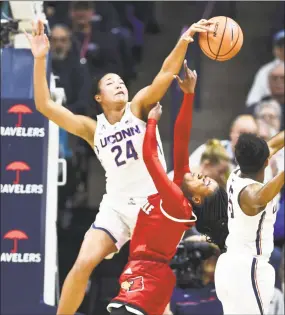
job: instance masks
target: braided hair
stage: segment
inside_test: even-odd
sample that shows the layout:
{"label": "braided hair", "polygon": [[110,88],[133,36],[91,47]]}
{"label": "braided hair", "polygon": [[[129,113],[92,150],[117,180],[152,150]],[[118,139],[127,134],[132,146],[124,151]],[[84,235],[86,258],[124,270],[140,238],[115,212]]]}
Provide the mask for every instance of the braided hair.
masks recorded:
{"label": "braided hair", "polygon": [[198,206],[194,205],[193,209],[197,217],[196,226],[198,232],[206,236],[208,242],[216,244],[220,249],[222,253],[226,251],[225,241],[228,235],[228,216],[227,211],[228,201],[228,197],[226,192],[223,188],[219,188],[215,193],[210,196],[206,197],[202,205]]}

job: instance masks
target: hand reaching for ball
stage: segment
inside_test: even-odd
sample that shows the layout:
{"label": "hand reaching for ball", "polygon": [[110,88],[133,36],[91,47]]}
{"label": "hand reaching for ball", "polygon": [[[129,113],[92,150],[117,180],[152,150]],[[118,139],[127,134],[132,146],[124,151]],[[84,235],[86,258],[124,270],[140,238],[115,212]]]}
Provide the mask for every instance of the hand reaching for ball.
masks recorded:
{"label": "hand reaching for ball", "polygon": [[194,41],[193,38],[193,37],[197,31],[197,33],[202,33],[211,32],[210,25],[211,27],[212,22],[209,21],[204,19],[201,19],[199,22],[192,24],[182,36],[181,38],[189,43]]}
{"label": "hand reaching for ball", "polygon": [[193,71],[190,70],[187,65],[187,61],[185,59],[184,64],[184,78],[183,80],[177,75],[174,76],[178,83],[182,91],[186,94],[192,94],[194,93],[197,80],[197,74],[195,70]]}
{"label": "hand reaching for ball", "polygon": [[29,41],[31,48],[32,53],[34,57],[38,59],[45,58],[49,50],[50,46],[49,41],[47,36],[44,32],[44,23],[40,20],[35,23],[33,21],[33,30],[32,34],[25,33],[26,36]]}

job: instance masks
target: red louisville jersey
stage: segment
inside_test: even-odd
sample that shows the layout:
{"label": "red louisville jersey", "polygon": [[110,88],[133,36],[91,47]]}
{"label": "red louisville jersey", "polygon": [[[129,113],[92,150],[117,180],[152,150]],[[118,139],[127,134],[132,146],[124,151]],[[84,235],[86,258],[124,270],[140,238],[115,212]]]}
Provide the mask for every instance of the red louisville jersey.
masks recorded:
{"label": "red louisville jersey", "polygon": [[146,134],[144,139],[143,152],[144,161],[159,193],[148,197],[148,201],[140,210],[135,228],[131,239],[129,261],[120,278],[120,289],[119,293],[108,306],[108,310],[125,306],[129,312],[139,315],[162,315],[165,308],[169,302],[175,283],[175,276],[168,264],[174,255],[177,247],[185,231],[191,227],[197,219],[187,199],[181,189],[184,174],[189,172],[188,157],[188,145],[192,119],[192,107],[194,95],[190,94],[184,96],[183,104],[176,121],[174,135],[174,181],[169,180],[160,162],[157,152],[156,129],[156,120],[148,119]]}
{"label": "red louisville jersey", "polygon": [[[170,261],[174,255],[177,247],[185,231],[190,228],[193,224],[191,219],[192,209],[187,200],[186,197],[179,208],[177,204],[173,204],[173,199],[176,196],[170,196],[169,200],[162,202],[161,198],[159,194],[156,194],[149,197],[147,203],[142,208],[139,213],[138,220],[132,238],[130,246],[130,260],[142,259],[166,262]],[[169,212],[169,207],[172,208]],[[175,209],[171,207],[176,207]]]}

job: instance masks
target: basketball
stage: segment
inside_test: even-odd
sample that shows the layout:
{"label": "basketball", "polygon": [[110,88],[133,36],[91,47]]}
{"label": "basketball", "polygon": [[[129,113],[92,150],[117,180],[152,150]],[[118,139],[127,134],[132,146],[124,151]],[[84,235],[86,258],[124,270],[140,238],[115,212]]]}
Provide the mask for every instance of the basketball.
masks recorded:
{"label": "basketball", "polygon": [[243,44],[243,33],[239,25],[232,19],[228,17],[223,16],[213,17],[209,21],[214,23],[210,27],[213,32],[199,33],[199,45],[204,54],[211,59],[218,61],[225,61],[230,59],[237,55],[241,48]]}

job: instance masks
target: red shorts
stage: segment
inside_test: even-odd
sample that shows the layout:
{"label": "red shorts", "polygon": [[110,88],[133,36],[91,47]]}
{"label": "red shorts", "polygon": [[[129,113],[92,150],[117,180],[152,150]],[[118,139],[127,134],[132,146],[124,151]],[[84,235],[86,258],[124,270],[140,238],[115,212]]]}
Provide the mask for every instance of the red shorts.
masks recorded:
{"label": "red shorts", "polygon": [[168,264],[159,262],[139,260],[141,261],[130,261],[126,266],[119,280],[121,288],[119,294],[112,300],[108,306],[108,311],[110,312],[112,308],[117,308],[123,305],[127,306],[128,310],[136,314],[149,315],[162,315],[167,305],[170,301],[173,290],[176,283],[176,277]]}

